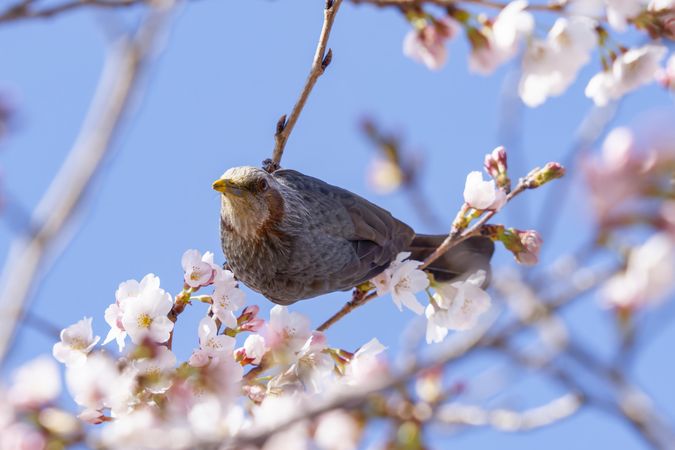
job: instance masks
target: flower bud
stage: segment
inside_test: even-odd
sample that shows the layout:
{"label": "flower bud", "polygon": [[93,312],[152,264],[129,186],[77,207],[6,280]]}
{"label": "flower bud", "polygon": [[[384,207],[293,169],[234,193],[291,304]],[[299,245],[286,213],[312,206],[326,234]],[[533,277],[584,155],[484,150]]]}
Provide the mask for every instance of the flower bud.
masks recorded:
{"label": "flower bud", "polygon": [[496,182],[498,187],[509,193],[512,185],[507,175],[507,156],[505,148],[503,146],[499,146],[490,153],[485,156],[484,167],[486,171]]}
{"label": "flower bud", "polygon": [[243,331],[256,332],[261,329],[264,324],[265,323],[263,319],[256,318],[250,320],[243,324],[239,327],[240,331]]}
{"label": "flower bud", "polygon": [[539,187],[550,181],[564,176],[565,172],[565,168],[560,164],[556,162],[549,162],[542,169],[536,168],[528,175],[527,186],[530,189]]}
{"label": "flower bud", "polygon": [[245,323],[250,321],[256,317],[258,313],[260,308],[256,305],[249,305],[244,308],[241,314],[238,319],[239,324]]}
{"label": "flower bud", "polygon": [[525,265],[533,265],[538,263],[540,250],[543,240],[538,232],[534,230],[530,230],[522,231],[518,230],[517,233],[521,246],[520,251],[514,253],[515,256],[518,262]]}

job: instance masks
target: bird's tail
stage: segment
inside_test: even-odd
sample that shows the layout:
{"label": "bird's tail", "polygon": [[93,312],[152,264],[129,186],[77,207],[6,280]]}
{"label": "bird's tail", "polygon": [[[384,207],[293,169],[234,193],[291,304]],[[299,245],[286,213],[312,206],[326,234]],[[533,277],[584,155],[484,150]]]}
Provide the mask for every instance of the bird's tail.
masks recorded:
{"label": "bird's tail", "polygon": [[[433,274],[436,281],[445,282],[483,269],[486,273],[485,286],[489,283],[491,270],[490,261],[494,251],[494,244],[489,238],[481,237],[472,237],[453,247],[429,266],[428,270]],[[443,242],[447,235],[423,235],[417,234],[410,245],[411,259],[422,261],[428,256]]]}

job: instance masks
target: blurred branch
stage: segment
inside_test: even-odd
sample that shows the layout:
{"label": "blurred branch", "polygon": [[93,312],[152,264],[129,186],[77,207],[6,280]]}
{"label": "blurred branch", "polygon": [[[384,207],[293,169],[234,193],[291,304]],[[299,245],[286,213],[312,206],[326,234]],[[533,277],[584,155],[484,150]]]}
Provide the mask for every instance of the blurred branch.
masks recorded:
{"label": "blurred branch", "polygon": [[[351,0],[356,4],[370,4],[381,7],[386,6],[408,7],[419,6],[426,4],[436,5],[443,7],[455,7],[459,4],[463,3],[470,4],[474,4],[489,8],[500,9],[504,9],[509,3],[490,0]],[[563,10],[563,5],[557,2],[553,2],[549,4],[528,4],[527,9],[531,10],[556,12]]]}
{"label": "blurred branch", "polygon": [[[447,367],[450,363],[454,363],[480,349],[498,349],[505,348],[506,343],[518,334],[578,298],[582,294],[602,283],[606,278],[604,273],[596,273],[592,282],[576,287],[564,295],[543,303],[548,313],[542,315],[539,309],[533,309],[518,320],[512,321],[495,333],[488,334],[494,321],[483,322],[470,331],[456,334],[436,356],[423,361],[417,361],[409,365],[398,373],[376,379],[364,386],[355,386],[329,397],[323,402],[316,402],[301,409],[299,413],[292,415],[274,427],[261,430],[259,429],[240,434],[233,444],[235,449],[248,444],[261,444],[274,434],[300,421],[312,418],[331,410],[341,408],[356,408],[366,402],[369,395],[396,387],[408,383],[420,373],[436,367]],[[580,390],[574,389],[575,395]]]}
{"label": "blurred branch", "polygon": [[441,406],[436,414],[435,420],[444,425],[489,426],[501,431],[512,432],[522,432],[544,427],[565,419],[577,412],[584,402],[584,396],[572,393],[568,393],[554,399],[543,405],[520,412],[503,408],[491,410],[487,410],[474,405],[450,404]]}
{"label": "blurred branch", "polygon": [[381,154],[384,160],[375,160],[381,162],[382,166],[374,166],[370,174],[375,185],[383,184],[376,182],[382,175],[388,182],[384,189],[388,192],[401,187],[409,197],[410,203],[424,223],[433,229],[438,229],[443,226],[430,204],[427,196],[423,193],[420,181],[421,177],[421,161],[409,156],[410,152],[405,151],[401,138],[395,134],[383,131],[374,120],[367,118],[362,120],[361,127],[366,136]]}
{"label": "blurred branch", "polygon": [[[583,119],[575,134],[575,141],[564,157],[562,165],[567,168],[574,167],[575,160],[583,153],[588,151],[602,135],[618,112],[618,103],[613,103],[603,108],[593,107]],[[553,234],[564,205],[572,190],[559,185],[557,189],[550,189],[544,199],[543,205],[557,205],[552,212],[547,208],[543,208],[536,228],[544,238]],[[571,182],[563,179],[562,184]],[[574,177],[566,177],[570,180]]]}
{"label": "blurred branch", "polygon": [[150,0],[74,0],[38,9],[33,7],[35,2],[30,0],[24,0],[14,5],[9,7],[0,13],[0,23],[16,21],[37,18],[50,18],[61,13],[73,10],[87,7],[94,8],[111,9],[131,6],[148,2]]}
{"label": "blurred branch", "polygon": [[33,214],[30,234],[18,238],[13,242],[2,273],[0,288],[0,315],[4,323],[0,330],[0,364],[6,357],[18,324],[22,317],[33,287],[39,276],[39,271],[50,248],[63,233],[93,182],[105,157],[110,149],[137,90],[140,79],[146,69],[174,2],[168,2],[153,9],[142,23],[134,36],[121,38],[111,49],[93,101],[76,142]]}
{"label": "blurred branch", "polygon": [[266,160],[264,164],[268,171],[275,171],[279,166],[286,143],[300,115],[311,92],[316,82],[331,62],[332,58],[332,52],[329,48],[326,53],[327,44],[334,20],[342,1],[343,0],[326,0],[324,11],[324,19],[322,28],[310,71],[304,86],[288,118],[284,115],[278,120],[275,136],[275,145],[271,161]]}

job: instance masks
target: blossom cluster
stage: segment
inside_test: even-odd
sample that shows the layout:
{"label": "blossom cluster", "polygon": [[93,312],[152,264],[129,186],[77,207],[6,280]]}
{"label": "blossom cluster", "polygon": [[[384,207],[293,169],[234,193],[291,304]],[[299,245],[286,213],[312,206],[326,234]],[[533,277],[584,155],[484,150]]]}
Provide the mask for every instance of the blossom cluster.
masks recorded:
{"label": "blossom cluster", "polygon": [[[550,97],[560,96],[571,86],[582,68],[591,61],[594,49],[599,51],[602,69],[588,81],[584,94],[601,107],[648,83],[657,81],[670,90],[674,88],[675,55],[671,56],[666,66],[661,65],[668,51],[662,41],[675,39],[675,5],[672,0],[652,0],[648,2],[640,0],[617,1],[607,0],[569,0],[549,6],[550,11],[562,14],[550,27],[545,37],[537,35],[535,16],[530,12],[527,0],[516,0],[506,4],[496,17],[490,18],[454,7],[448,9],[448,15],[439,19],[419,8],[406,12],[413,28],[404,39],[403,53],[431,69],[440,69],[447,60],[446,42],[457,36],[463,29],[471,46],[469,69],[486,76],[522,51],[521,74],[518,91],[523,102],[532,108],[541,105]],[[631,48],[617,43],[610,31],[623,38],[630,25],[649,36],[651,42]]]}
{"label": "blossom cluster", "polygon": [[[131,280],[121,283],[115,294],[115,302],[106,309],[105,318],[111,329],[102,345],[115,341],[122,356],[118,357],[98,347],[100,337],[94,336],[91,318],[87,317],[63,330],[53,349],[53,356],[65,365],[65,380],[69,393],[80,408],[79,419],[99,426],[98,433],[87,435],[87,444],[109,448],[195,448],[201,445],[228,445],[241,436],[275,427],[286,417],[278,414],[280,408],[288,415],[302,412],[317,394],[341,393],[351,386],[372,382],[374,374],[386,374],[387,365],[378,355],[386,348],[375,338],[354,352],[329,347],[325,335],[312,329],[308,318],[283,306],[272,307],[268,321],[259,316],[259,308],[253,304],[245,307],[245,295],[231,272],[214,264],[212,254],[189,250],[183,255],[184,288],[175,298],[161,288],[158,276],[149,273],[139,281]],[[0,418],[0,430],[7,431],[6,438],[22,443],[35,440],[35,446],[25,445],[20,448],[45,448],[48,437],[43,426],[31,428],[18,422],[15,417],[24,408],[44,407],[60,393],[59,373],[53,363],[39,362],[42,374],[50,380],[40,386],[35,367],[29,366],[16,375],[18,381],[6,394],[22,400],[3,409]],[[319,449],[343,449],[356,448],[363,426],[356,416],[344,410],[335,410],[301,422],[272,436],[265,445],[265,449],[304,448],[311,442]],[[182,363],[172,350],[173,329],[181,309],[195,300],[208,304],[207,312],[198,325],[199,347]],[[74,416],[68,416],[75,425],[74,441],[86,438]],[[197,292],[206,287],[213,288],[207,295]],[[12,434],[13,427],[20,427],[22,434]],[[245,334],[243,341],[237,348],[238,338]]]}
{"label": "blossom cluster", "polygon": [[[257,305],[246,305],[245,294],[232,272],[214,263],[213,253],[187,250],[182,257],[183,288],[175,297],[161,287],[160,278],[153,274],[120,283],[103,317],[110,328],[103,342],[93,331],[93,318],[86,317],[61,331],[60,340],[53,345],[53,357],[65,365],[65,386],[79,409],[77,416],[53,408],[58,419],[42,419],[42,414],[60,393],[59,375],[53,362],[38,361],[21,370],[10,390],[0,392],[11,400],[0,411],[0,430],[27,448],[43,449],[56,440],[63,445],[82,442],[97,448],[181,448],[243,446],[250,435],[270,434],[263,447],[268,450],[293,448],[356,449],[365,426],[358,411],[335,409],[325,413],[302,417],[309,405],[349,392],[356,387],[362,389],[390,375],[390,368],[380,354],[386,349],[375,337],[355,351],[330,346],[324,333],[313,329],[309,318],[280,304],[271,308],[268,319],[263,318]],[[492,304],[486,289],[489,274],[482,270],[463,274],[449,282],[439,282],[423,269],[423,262],[410,260],[410,253],[403,252],[380,274],[365,285],[379,296],[389,294],[399,311],[405,307],[426,319],[426,342],[441,343],[451,330],[460,331],[475,327]],[[491,179],[486,182],[479,171],[467,175],[463,204],[454,225],[458,232],[475,233],[466,227],[503,207],[511,191],[505,148],[499,147],[485,157],[484,169]],[[503,244],[523,264],[537,263],[541,240],[536,232],[507,229],[500,225],[484,225],[476,231]],[[197,326],[198,346],[184,359],[173,352],[174,329],[184,308],[198,302],[209,306]],[[562,174],[559,166],[549,164],[520,180],[517,189],[534,188]],[[40,384],[38,371],[48,375],[49,383]],[[283,419],[296,416],[300,417],[288,426]],[[100,348],[115,343],[113,350]],[[97,433],[86,431],[95,424]]]}
{"label": "blossom cluster", "polygon": [[[603,302],[623,314],[659,304],[675,286],[675,203],[672,199],[672,171],[675,166],[675,148],[672,143],[672,137],[653,130],[647,130],[649,139],[639,139],[631,129],[620,127],[609,132],[603,144],[601,154],[587,157],[582,160],[581,165],[589,190],[590,205],[599,226],[598,243],[621,243],[626,247],[620,252],[623,260],[622,268],[607,281],[602,290]],[[646,228],[652,232],[637,245],[632,239],[628,241],[630,233],[636,227]]]}

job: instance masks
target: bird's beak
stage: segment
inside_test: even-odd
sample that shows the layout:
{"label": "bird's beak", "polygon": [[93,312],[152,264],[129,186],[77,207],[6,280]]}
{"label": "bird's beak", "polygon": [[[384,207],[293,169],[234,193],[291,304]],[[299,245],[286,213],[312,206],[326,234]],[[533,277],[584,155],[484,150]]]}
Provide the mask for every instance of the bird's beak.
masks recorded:
{"label": "bird's beak", "polygon": [[242,188],[232,181],[228,179],[221,178],[215,181],[212,185],[213,189],[226,195],[242,196],[243,194]]}

